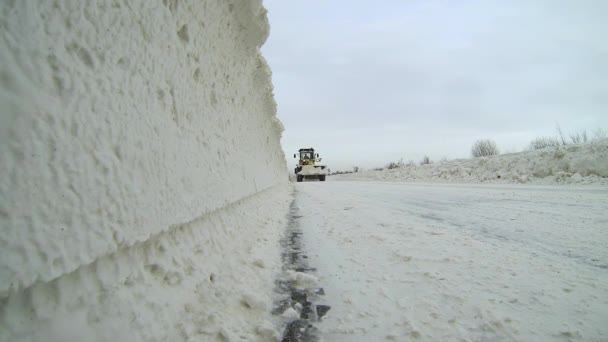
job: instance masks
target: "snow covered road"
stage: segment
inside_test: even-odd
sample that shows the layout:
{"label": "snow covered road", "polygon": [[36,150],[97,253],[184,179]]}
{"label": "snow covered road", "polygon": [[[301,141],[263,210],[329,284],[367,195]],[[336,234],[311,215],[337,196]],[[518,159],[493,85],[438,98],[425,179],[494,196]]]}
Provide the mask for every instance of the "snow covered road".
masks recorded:
{"label": "snow covered road", "polygon": [[608,335],[608,188],[547,187],[506,185],[455,185],[330,181],[325,183],[307,182],[297,184],[296,204],[299,208],[304,244],[308,252],[310,265],[317,268],[321,286],[325,288],[325,301],[333,308],[319,325],[325,341],[428,340],[461,341],[526,341],[567,340],[606,341]]}

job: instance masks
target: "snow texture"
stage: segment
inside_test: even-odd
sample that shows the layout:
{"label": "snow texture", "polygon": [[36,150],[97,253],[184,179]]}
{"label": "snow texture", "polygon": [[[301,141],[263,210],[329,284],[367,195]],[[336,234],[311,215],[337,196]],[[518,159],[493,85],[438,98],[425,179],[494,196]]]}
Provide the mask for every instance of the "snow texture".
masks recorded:
{"label": "snow texture", "polygon": [[320,175],[327,175],[328,173],[327,168],[316,167],[311,165],[305,165],[301,167],[303,168],[302,169],[298,174],[303,176]]}
{"label": "snow texture", "polygon": [[270,30],[261,1],[134,0],[60,1],[19,0],[0,3],[0,149],[1,191],[0,206],[0,340],[63,340],[74,334],[76,340],[185,340],[204,333],[207,340],[274,335],[263,321],[270,316],[272,272],[279,266],[278,240],[288,208],[288,190],[284,156],[280,148],[281,124],[277,119],[269,70],[259,51]]}
{"label": "snow texture", "polygon": [[508,183],[563,184],[579,184],[608,185],[608,143],[602,143],[583,145],[572,145],[547,148],[540,150],[471,159],[461,159],[416,166],[406,166],[378,171],[368,171],[336,176],[332,178],[347,180],[359,179],[391,181],[411,181]]}
{"label": "snow texture", "polygon": [[325,341],[605,341],[608,334],[608,242],[607,220],[608,187],[564,187],[503,184],[487,185],[423,184],[342,181],[321,183],[298,183],[296,188],[305,252],[310,263],[318,267],[316,274],[325,289],[324,301],[333,307],[319,325]]}

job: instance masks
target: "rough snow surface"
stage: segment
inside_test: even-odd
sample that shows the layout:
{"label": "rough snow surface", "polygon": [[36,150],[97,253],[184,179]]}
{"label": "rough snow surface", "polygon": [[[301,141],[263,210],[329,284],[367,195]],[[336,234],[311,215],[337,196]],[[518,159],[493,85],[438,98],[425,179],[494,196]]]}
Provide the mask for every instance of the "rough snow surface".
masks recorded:
{"label": "rough snow surface", "polygon": [[5,2],[0,5],[4,38],[0,49],[2,116],[0,165],[2,172],[0,217],[3,233],[0,239],[0,293],[6,293],[9,287],[24,288],[39,280],[48,281],[108,254],[167,230],[172,225],[185,223],[208,212],[272,186],[285,178],[284,159],[279,143],[281,127],[276,118],[268,68],[257,50],[268,34],[265,13],[258,1],[131,1],[127,4],[110,0],[93,2],[65,1],[45,2],[26,0]]}
{"label": "rough snow surface", "polygon": [[298,272],[289,270],[286,278],[293,283],[296,288],[310,288],[316,286],[319,280],[314,276],[310,274],[302,272]]}
{"label": "rough snow surface", "polygon": [[[54,331],[70,333],[79,326],[104,340],[126,330],[130,340],[176,341],[203,334],[206,340],[248,337],[270,307],[261,308],[272,288],[270,272],[276,261],[268,255],[277,244],[282,217],[287,211],[282,198],[287,195],[285,161],[279,143],[282,127],[276,116],[269,71],[258,49],[269,33],[266,13],[259,0],[67,1],[18,0],[0,3],[0,172],[0,304],[0,340],[30,340]],[[245,198],[254,198],[251,206],[243,203]],[[236,313],[237,303],[245,314]],[[263,255],[255,255],[258,244]],[[94,340],[93,336],[75,340]]]}
{"label": "rough snow surface", "polygon": [[375,341],[388,340],[461,341],[604,341],[608,334],[608,240],[608,187],[550,187],[514,185],[450,185],[344,181],[320,183],[297,183],[296,202],[299,208],[304,243],[310,262],[318,267],[317,275],[325,290],[325,300],[332,308],[319,326],[326,341]]}
{"label": "rough snow surface", "polygon": [[[0,341],[225,341],[229,340],[266,341],[274,340],[279,333],[273,324],[270,312],[273,304],[272,291],[276,275],[280,269],[280,257],[277,245],[287,222],[286,214],[292,198],[283,185],[279,185],[165,232],[156,235],[144,242],[97,260],[93,263],[47,283],[38,283],[24,291],[17,292],[4,299],[0,314]],[[274,208],[262,212],[259,208]]]}
{"label": "rough snow surface", "polygon": [[432,163],[425,165],[407,166],[379,171],[368,171],[332,177],[336,179],[352,180],[357,179],[391,181],[476,182],[493,183],[522,183],[547,184],[579,184],[608,185],[608,142],[593,144],[564,146],[533,151],[470,159],[462,159]]}
{"label": "rough snow surface", "polygon": [[327,168],[325,167],[321,168],[318,164],[316,167],[312,165],[304,165],[303,167],[302,165],[302,170],[297,174],[305,176],[318,175],[327,175],[328,173]]}

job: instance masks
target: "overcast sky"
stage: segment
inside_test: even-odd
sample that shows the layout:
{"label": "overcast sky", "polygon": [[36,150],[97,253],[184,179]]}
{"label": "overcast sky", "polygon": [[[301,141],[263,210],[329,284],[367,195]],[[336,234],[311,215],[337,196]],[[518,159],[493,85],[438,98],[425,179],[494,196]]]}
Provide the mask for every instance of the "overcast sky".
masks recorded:
{"label": "overcast sky", "polygon": [[566,133],[608,126],[608,0],[442,0],[347,1],[325,0],[265,0],[271,27],[271,34],[262,51],[271,66],[279,117],[286,126],[282,142],[290,165],[294,164],[292,154],[301,147],[315,147],[332,170],[351,168],[354,164],[366,168],[381,166],[401,158],[419,161],[425,153],[433,159],[469,157],[472,143],[479,138],[493,138],[503,152],[521,151],[535,136],[554,135],[557,121]]}

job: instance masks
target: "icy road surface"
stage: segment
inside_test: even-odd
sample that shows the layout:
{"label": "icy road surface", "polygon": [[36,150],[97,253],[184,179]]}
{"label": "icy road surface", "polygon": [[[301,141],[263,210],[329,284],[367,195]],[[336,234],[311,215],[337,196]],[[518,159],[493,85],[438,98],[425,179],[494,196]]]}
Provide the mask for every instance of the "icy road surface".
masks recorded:
{"label": "icy road surface", "polygon": [[303,237],[311,266],[318,268],[317,274],[326,293],[324,300],[333,308],[319,325],[325,341],[427,340],[460,341],[608,341],[608,188],[545,187],[506,185],[450,185],[331,181],[325,183],[307,182],[297,184],[296,204],[300,209]]}

